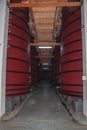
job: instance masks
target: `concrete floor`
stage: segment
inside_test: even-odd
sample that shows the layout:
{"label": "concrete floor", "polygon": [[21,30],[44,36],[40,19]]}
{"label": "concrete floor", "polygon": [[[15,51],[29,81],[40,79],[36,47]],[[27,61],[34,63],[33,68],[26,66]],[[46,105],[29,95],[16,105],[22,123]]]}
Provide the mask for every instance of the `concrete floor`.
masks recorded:
{"label": "concrete floor", "polygon": [[19,113],[14,119],[9,121],[0,123],[0,130],[11,130],[9,129],[16,130],[80,130],[78,129],[82,130],[87,129],[87,126],[82,126],[73,122],[65,109],[62,105],[60,101],[54,91],[52,90],[51,85],[46,82],[45,82],[40,85],[40,89],[32,96]]}

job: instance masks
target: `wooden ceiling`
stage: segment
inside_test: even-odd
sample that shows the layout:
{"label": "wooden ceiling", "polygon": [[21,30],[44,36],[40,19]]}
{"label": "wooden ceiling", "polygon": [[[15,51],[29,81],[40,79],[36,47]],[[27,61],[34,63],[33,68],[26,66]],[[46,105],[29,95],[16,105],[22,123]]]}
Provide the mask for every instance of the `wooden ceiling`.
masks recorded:
{"label": "wooden ceiling", "polygon": [[[67,6],[80,6],[80,2],[75,2],[76,1],[72,2],[70,1],[72,0],[22,0],[21,3],[10,3],[10,6],[11,8],[16,7],[29,7],[31,12],[31,20],[29,22],[29,26],[31,26],[33,28],[31,33],[33,34],[35,38],[34,42],[36,43],[30,45],[37,46],[56,46],[61,44],[57,43],[59,44],[55,43],[56,39],[56,35],[59,35],[60,33],[61,25],[62,7]],[[39,54],[37,58],[39,57],[41,62],[44,63],[50,62],[50,60],[53,56],[52,55],[53,48],[51,49],[39,49]]]}

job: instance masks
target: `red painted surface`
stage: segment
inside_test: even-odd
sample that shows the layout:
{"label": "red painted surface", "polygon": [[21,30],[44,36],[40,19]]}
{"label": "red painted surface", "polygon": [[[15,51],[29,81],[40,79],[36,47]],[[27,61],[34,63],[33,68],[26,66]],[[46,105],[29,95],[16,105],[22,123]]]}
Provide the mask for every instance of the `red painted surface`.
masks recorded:
{"label": "red painted surface", "polygon": [[[8,40],[7,57],[7,66],[6,83],[6,97],[8,98],[12,98],[18,96],[24,95],[30,92],[31,76],[29,72],[30,65],[30,61],[28,52],[29,38],[29,31],[28,22],[29,18],[28,16],[29,10],[26,8],[21,8],[17,9],[15,8],[10,10],[9,21],[9,27]],[[15,2],[14,0],[10,0],[14,2]],[[16,0],[17,3],[19,1],[17,0]]]}
{"label": "red painted surface", "polygon": [[38,65],[38,61],[36,57],[37,53],[36,48],[32,46],[30,49],[31,61],[31,84],[34,85],[37,83],[38,77],[37,71]]}
{"label": "red painted surface", "polygon": [[83,89],[83,84],[82,77],[83,73],[82,66],[82,46],[81,25],[81,12],[80,8],[76,8],[76,7],[74,8],[64,8],[63,11],[62,27],[61,40],[62,47],[61,54],[61,71],[60,78],[61,76],[60,85],[60,89],[62,93],[69,96],[82,97]]}
{"label": "red painted surface", "polygon": [[[53,54],[54,57],[53,57],[51,61],[52,63],[52,67],[51,72],[52,70],[51,74],[52,78],[52,83],[56,85],[59,85],[59,79],[58,81],[60,69],[60,47],[58,46],[56,47],[55,48]],[[60,42],[60,38],[58,37],[56,41],[58,44]]]}

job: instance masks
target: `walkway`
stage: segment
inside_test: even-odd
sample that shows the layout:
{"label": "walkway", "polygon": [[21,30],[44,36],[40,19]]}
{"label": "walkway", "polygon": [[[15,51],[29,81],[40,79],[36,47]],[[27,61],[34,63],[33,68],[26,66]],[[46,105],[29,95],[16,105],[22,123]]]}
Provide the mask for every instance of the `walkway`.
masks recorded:
{"label": "walkway", "polygon": [[73,122],[72,121],[70,117],[65,109],[62,105],[60,101],[55,93],[52,89],[50,85],[45,82],[40,85],[40,90],[39,90],[31,97],[27,103],[16,117],[12,120],[5,122],[1,123],[0,126],[0,130],[11,130],[9,129],[16,130],[80,130],[87,129],[87,127],[86,126],[82,126],[77,124]]}

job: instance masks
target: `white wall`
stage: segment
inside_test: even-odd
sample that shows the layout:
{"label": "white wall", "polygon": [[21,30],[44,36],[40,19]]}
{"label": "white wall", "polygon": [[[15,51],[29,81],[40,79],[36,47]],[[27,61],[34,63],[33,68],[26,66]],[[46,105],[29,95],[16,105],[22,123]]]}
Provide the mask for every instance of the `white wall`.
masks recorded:
{"label": "white wall", "polygon": [[81,9],[82,17],[81,15],[82,21],[82,38],[83,52],[83,112],[86,117],[87,115],[87,0],[83,0],[82,7],[81,5]]}
{"label": "white wall", "polygon": [[0,118],[5,112],[5,97],[6,93],[5,95],[6,88],[5,90],[6,86],[6,59],[7,45],[7,38],[8,30],[7,32],[8,28],[8,18],[9,10],[7,6],[7,0],[0,0]]}

